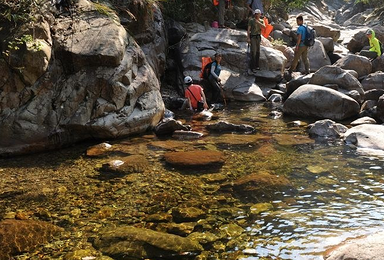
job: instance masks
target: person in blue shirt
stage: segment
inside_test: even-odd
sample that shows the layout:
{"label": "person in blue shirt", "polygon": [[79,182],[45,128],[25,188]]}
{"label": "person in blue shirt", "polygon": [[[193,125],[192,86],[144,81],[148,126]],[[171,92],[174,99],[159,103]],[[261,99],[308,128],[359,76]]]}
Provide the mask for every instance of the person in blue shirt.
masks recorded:
{"label": "person in blue shirt", "polygon": [[249,11],[250,15],[250,16],[254,16],[253,15],[254,10],[258,9],[260,10],[262,15],[264,14],[264,12],[263,5],[261,0],[247,0],[246,2],[246,6]]}
{"label": "person in blue shirt", "polygon": [[291,66],[289,70],[290,75],[295,70],[298,64],[299,59],[301,58],[304,63],[305,67],[305,74],[309,74],[310,73],[310,69],[308,55],[308,46],[304,45],[304,41],[306,37],[306,29],[303,24],[304,23],[303,18],[300,14],[296,19],[297,25],[299,26],[297,30],[297,40],[294,53],[294,58]]}
{"label": "person in blue shirt", "polygon": [[215,103],[219,102],[220,95],[222,90],[221,87],[221,78],[219,77],[221,72],[221,63],[222,57],[221,53],[216,53],[215,55],[215,59],[212,64],[210,74],[208,78],[209,81],[212,87],[212,94],[211,103]]}

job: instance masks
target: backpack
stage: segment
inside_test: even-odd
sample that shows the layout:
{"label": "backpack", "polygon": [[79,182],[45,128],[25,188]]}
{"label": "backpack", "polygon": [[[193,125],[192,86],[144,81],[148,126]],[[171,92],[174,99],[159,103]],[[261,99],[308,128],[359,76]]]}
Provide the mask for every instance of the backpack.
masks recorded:
{"label": "backpack", "polygon": [[219,0],[213,0],[213,4],[214,6],[218,6],[219,4]]}
{"label": "backpack", "polygon": [[212,59],[209,57],[202,57],[202,67],[200,75],[200,78],[204,79],[208,79],[212,65]]}
{"label": "backpack", "polygon": [[315,29],[307,25],[308,26],[304,26],[306,30],[306,37],[304,41],[304,45],[309,46],[309,47],[314,45],[316,36],[316,32]]}

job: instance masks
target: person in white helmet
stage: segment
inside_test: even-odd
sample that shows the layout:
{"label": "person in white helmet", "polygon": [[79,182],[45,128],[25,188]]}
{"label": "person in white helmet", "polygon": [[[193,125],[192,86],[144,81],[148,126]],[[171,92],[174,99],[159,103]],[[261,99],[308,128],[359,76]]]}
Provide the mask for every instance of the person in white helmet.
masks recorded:
{"label": "person in white helmet", "polygon": [[183,104],[183,108],[189,108],[190,110],[197,111],[201,111],[205,109],[208,109],[208,105],[206,99],[203,88],[200,85],[194,84],[192,79],[189,75],[184,78],[184,82],[186,86],[185,93],[186,102]]}

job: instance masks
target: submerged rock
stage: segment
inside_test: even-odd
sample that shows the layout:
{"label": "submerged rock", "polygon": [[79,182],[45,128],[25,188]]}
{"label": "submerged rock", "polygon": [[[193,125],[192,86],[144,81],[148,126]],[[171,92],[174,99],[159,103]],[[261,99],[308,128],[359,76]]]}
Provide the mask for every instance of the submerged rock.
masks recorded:
{"label": "submerged rock", "polygon": [[121,160],[113,160],[103,165],[101,169],[104,172],[109,172],[121,174],[126,174],[143,172],[147,169],[149,164],[147,160],[144,156],[140,155],[133,155],[124,158]]}
{"label": "submerged rock", "polygon": [[202,246],[197,242],[190,239],[175,235],[142,228],[138,228],[130,226],[120,226],[122,227],[113,228],[102,232],[94,242],[94,246],[104,254],[108,255],[116,259],[139,259],[157,257],[160,255],[164,258],[169,259],[178,259],[181,255],[197,253],[203,250]]}
{"label": "submerged rock", "polygon": [[158,136],[163,135],[170,135],[176,131],[177,130],[182,130],[187,131],[191,130],[191,127],[188,125],[184,125],[179,121],[175,120],[171,118],[166,118],[164,119],[158,123],[154,129],[154,131]]}
{"label": "submerged rock", "polygon": [[225,121],[221,121],[219,122],[214,124],[210,124],[205,127],[210,131],[215,132],[232,132],[247,133],[251,133],[255,131],[255,128],[249,125],[243,124],[240,125],[229,123]]}
{"label": "submerged rock", "polygon": [[205,212],[202,210],[198,208],[194,207],[189,207],[185,208],[174,208],[172,211],[172,215],[175,221],[177,222],[181,222],[196,221],[204,217],[205,216]]}
{"label": "submerged rock", "polygon": [[270,198],[275,196],[277,191],[289,191],[293,189],[293,185],[291,183],[286,177],[282,176],[274,175],[267,172],[261,172],[257,173],[253,173],[242,177],[230,183],[226,183],[222,185],[221,189],[224,191],[229,189],[235,192],[235,194],[243,198],[253,200],[259,200],[263,198]]}
{"label": "submerged rock", "polygon": [[199,168],[203,169],[203,168],[211,166],[220,166],[225,163],[225,158],[224,153],[218,151],[200,150],[194,150],[196,151],[178,152],[169,152],[164,155],[165,161],[169,164],[176,167]]}
{"label": "submerged rock", "polygon": [[47,243],[54,235],[59,233],[63,231],[63,229],[52,224],[51,223],[33,220],[13,220],[9,219],[0,222],[0,259],[4,260],[11,259],[13,255],[19,254],[23,252],[27,252],[32,250],[38,246]]}
{"label": "submerged rock", "polygon": [[87,149],[86,154],[87,156],[92,157],[99,157],[105,155],[112,147],[113,146],[107,143],[100,143],[102,144],[95,145]]}

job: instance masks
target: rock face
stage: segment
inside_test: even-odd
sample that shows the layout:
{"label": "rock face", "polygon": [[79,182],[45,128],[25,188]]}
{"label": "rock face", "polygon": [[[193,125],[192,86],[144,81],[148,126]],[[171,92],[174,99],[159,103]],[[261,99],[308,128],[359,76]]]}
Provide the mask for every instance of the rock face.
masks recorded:
{"label": "rock face", "polygon": [[[1,81],[6,82],[0,95],[0,119],[2,123],[0,127],[0,154],[22,153],[56,147],[88,138],[114,138],[142,132],[154,126],[161,118],[164,111],[164,107],[159,90],[159,83],[153,70],[147,62],[141,49],[118,22],[118,18],[105,16],[96,11],[93,4],[84,0],[74,19],[68,16],[59,16],[52,26],[53,35],[48,29],[46,33],[52,40],[51,55],[46,50],[42,61],[51,56],[48,66],[39,66],[46,71],[20,75],[14,73],[7,63],[0,61]],[[22,79],[23,75],[29,80]],[[32,60],[40,60],[36,57]],[[47,39],[36,39],[42,41]]]}
{"label": "rock face", "polygon": [[370,260],[368,259],[382,260],[384,259],[383,254],[384,256],[384,233],[383,232],[375,234],[362,238],[349,240],[334,249],[330,250],[324,257],[325,260],[344,260],[348,259],[359,260]]}
{"label": "rock face", "polygon": [[167,259],[172,258],[177,260],[177,255],[180,255],[188,253],[196,253],[202,251],[203,249],[200,244],[190,239],[175,235],[149,230],[150,229],[137,228],[129,226],[123,226],[109,230],[108,230],[100,234],[99,238],[94,241],[94,246],[104,254],[108,255],[116,259],[141,259],[161,256]]}
{"label": "rock face", "polygon": [[310,84],[307,84],[300,87],[295,91],[289,97],[284,104],[283,109],[284,113],[302,117],[326,118],[334,120],[341,120],[358,115],[360,108],[359,104],[353,99],[346,95],[332,89]]}
{"label": "rock face", "polygon": [[11,259],[13,255],[32,250],[39,245],[46,243],[56,234],[64,230],[63,229],[49,223],[44,222],[40,221],[28,220],[9,220],[0,221],[0,259],[4,260]]}
{"label": "rock face", "polygon": [[373,149],[384,150],[384,138],[383,140],[384,132],[384,125],[367,124],[363,124],[352,128],[347,131],[344,136],[345,142],[350,143],[355,145],[359,148],[364,148]]}

